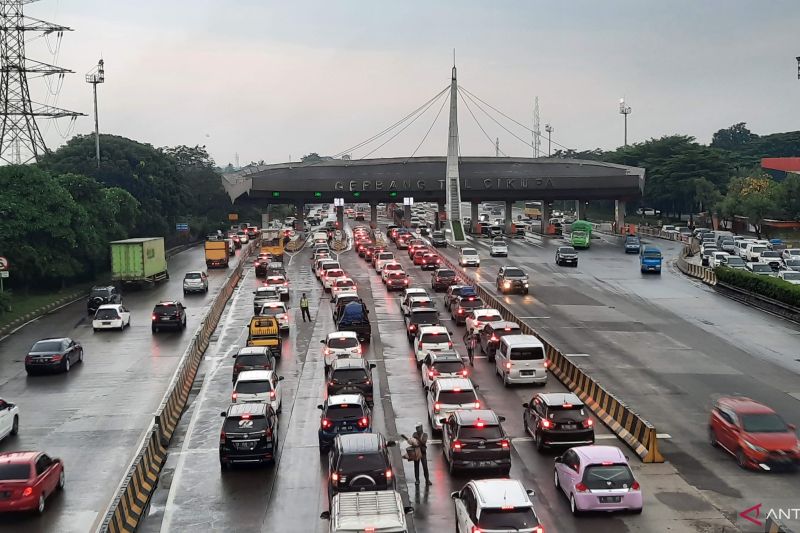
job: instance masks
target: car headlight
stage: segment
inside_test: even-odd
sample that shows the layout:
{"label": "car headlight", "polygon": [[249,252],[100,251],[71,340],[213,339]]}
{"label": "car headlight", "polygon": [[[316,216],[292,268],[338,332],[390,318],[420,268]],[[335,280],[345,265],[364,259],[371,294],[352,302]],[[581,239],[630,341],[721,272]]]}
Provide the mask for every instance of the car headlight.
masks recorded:
{"label": "car headlight", "polygon": [[505,281],[504,284],[505,287],[509,287],[511,286],[511,282],[509,281]]}
{"label": "car headlight", "polygon": [[529,284],[526,280],[524,283],[523,281],[523,285],[526,287],[528,287]]}
{"label": "car headlight", "polygon": [[745,440],[742,442],[746,445],[745,446],[754,451],[760,453],[767,453],[766,449],[751,443]]}

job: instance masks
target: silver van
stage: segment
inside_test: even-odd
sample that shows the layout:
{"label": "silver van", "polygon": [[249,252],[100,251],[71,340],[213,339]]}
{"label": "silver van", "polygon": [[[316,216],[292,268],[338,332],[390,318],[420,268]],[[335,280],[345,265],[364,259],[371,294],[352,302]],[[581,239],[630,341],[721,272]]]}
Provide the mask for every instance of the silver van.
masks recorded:
{"label": "silver van", "polygon": [[329,520],[329,533],[362,533],[366,531],[378,533],[406,533],[408,529],[405,515],[412,512],[412,507],[404,507],[399,493],[393,490],[383,491],[343,492],[338,493],[332,498],[330,510],[322,513],[319,517]]}
{"label": "silver van", "polygon": [[503,381],[504,385],[523,383],[530,383],[544,385],[547,381],[547,369],[548,363],[543,343],[536,337],[532,335],[514,335],[502,337],[495,355],[496,372]]}

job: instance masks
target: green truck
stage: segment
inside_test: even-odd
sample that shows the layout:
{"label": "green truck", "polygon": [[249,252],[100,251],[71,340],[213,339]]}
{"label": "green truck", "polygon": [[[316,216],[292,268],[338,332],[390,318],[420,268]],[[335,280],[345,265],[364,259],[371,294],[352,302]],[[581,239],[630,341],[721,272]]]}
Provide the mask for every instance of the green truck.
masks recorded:
{"label": "green truck", "polygon": [[574,248],[589,248],[590,246],[592,227],[591,223],[581,220],[577,220],[571,224],[571,231],[570,242]]}
{"label": "green truck", "polygon": [[169,279],[164,243],[164,239],[160,237],[152,238],[135,238],[110,242],[111,248],[111,261],[112,281],[124,284],[151,285],[158,281]]}

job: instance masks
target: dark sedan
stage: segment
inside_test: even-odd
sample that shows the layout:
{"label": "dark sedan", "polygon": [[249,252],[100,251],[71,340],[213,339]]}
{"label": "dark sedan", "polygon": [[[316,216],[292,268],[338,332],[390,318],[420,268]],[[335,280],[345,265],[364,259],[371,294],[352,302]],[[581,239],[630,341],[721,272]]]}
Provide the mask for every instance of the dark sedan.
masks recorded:
{"label": "dark sedan", "polygon": [[41,340],[35,343],[25,358],[25,366],[26,372],[30,375],[45,371],[54,371],[69,372],[72,365],[82,362],[83,358],[83,349],[79,342],[66,338],[51,338]]}

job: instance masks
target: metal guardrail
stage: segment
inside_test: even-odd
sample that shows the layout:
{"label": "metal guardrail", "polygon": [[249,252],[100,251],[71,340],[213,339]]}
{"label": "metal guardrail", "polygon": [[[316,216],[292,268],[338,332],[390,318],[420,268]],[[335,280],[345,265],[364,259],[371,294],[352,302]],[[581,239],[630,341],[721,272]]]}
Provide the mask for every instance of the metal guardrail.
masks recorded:
{"label": "metal guardrail", "polygon": [[94,530],[98,533],[134,532],[148,506],[150,498],[157,485],[159,474],[166,458],[167,448],[184,409],[201,360],[223,311],[242,276],[245,261],[259,245],[254,240],[240,253],[240,260],[197,329],[178,366],[173,375],[167,390],[150,426],[145,432],[137,452],[117,490],[116,495],[104,514],[102,523]]}

